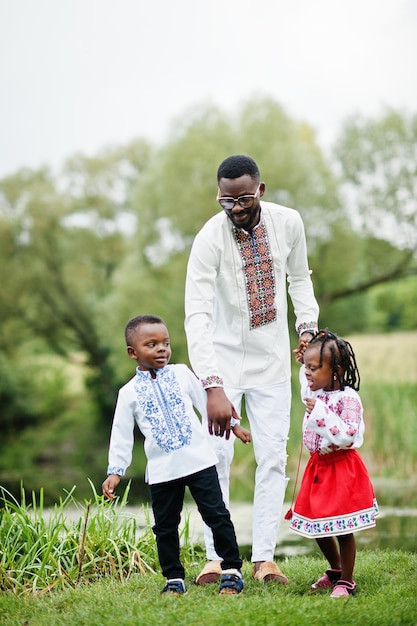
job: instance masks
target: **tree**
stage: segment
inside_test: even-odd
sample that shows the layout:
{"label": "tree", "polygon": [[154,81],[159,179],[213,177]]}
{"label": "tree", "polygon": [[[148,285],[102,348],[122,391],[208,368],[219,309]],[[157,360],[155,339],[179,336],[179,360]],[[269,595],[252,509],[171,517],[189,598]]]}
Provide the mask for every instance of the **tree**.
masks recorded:
{"label": "tree", "polygon": [[417,273],[416,257],[417,243],[417,115],[406,115],[389,109],[381,118],[376,120],[359,117],[347,119],[336,145],[334,152],[341,169],[347,213],[350,217],[353,228],[363,237],[391,244],[391,251],[395,250],[395,263],[390,262],[386,255],[380,255],[378,269],[371,277],[364,275],[364,281],[356,283],[356,290],[368,289],[373,285]]}
{"label": "tree", "polygon": [[[2,246],[2,277],[5,283],[7,297],[3,299],[2,307],[16,338],[16,330],[39,337],[57,354],[68,355],[74,351],[84,353],[90,373],[88,381],[103,419],[107,421],[113,409],[116,379],[109,366],[108,345],[101,310],[101,301],[111,289],[111,279],[115,269],[126,252],[127,240],[126,230],[133,235],[136,227],[134,215],[130,209],[128,202],[130,188],[150,158],[150,147],[140,140],[125,148],[107,151],[96,158],[75,157],[66,163],[61,175],[56,179],[47,169],[34,172],[24,170],[0,182],[0,235]],[[13,345],[12,338],[3,332],[1,336],[4,348],[11,352]]]}
{"label": "tree", "polygon": [[138,184],[133,199],[140,211],[139,225],[144,262],[151,262],[153,250],[157,250],[163,263],[169,254],[183,250],[187,254],[193,238],[202,225],[221,208],[216,203],[216,168],[226,156],[236,153],[248,153],[258,162],[262,177],[266,182],[266,199],[299,209],[303,216],[310,238],[321,237],[328,232],[328,224],[337,218],[340,202],[337,196],[337,181],[326,162],[316,142],[312,129],[291,119],[279,104],[269,99],[257,99],[244,104],[238,114],[234,114],[232,119],[215,107],[198,109],[183,122],[177,124],[175,134],[159,152]]}
{"label": "tree", "polygon": [[[170,330],[174,361],[187,361],[183,321],[184,278],[189,249],[197,230],[220,208],[216,203],[216,166],[229,154],[244,152],[255,157],[267,186],[265,198],[300,210],[305,224],[314,285],[321,308],[321,322],[342,333],[363,331],[368,321],[378,328],[415,327],[413,279],[404,282],[394,292],[407,301],[406,313],[391,303],[385,285],[415,272],[416,215],[415,194],[416,119],[393,113],[378,121],[351,119],[345,126],[336,148],[338,177],[322,154],[310,126],[292,119],[279,104],[266,98],[248,101],[232,117],[213,107],[197,109],[179,119],[169,140],[157,150],[140,140],[119,148],[108,149],[90,158],[77,154],[65,163],[61,172],[22,170],[0,181],[0,316],[0,338],[2,382],[0,386],[0,417],[2,424],[3,467],[12,467],[21,451],[30,474],[32,461],[61,454],[56,445],[57,432],[76,441],[74,454],[89,449],[95,435],[102,441],[93,452],[102,454],[107,441],[117,387],[132,375],[133,362],[126,355],[122,329],[129,318],[140,313],[155,313],[166,319]],[[41,364],[50,363],[52,352],[64,357],[64,365],[74,357],[84,360],[89,388],[74,398],[64,379],[65,369],[53,372],[48,383],[39,376],[25,382],[35,352],[46,355]],[[26,429],[24,447],[7,445],[18,440],[17,427]],[[42,433],[32,456],[29,452],[34,432]],[[84,448],[73,432],[83,426]],[[34,402],[29,406],[22,401],[28,393]],[[45,465],[45,476],[49,471],[54,458]],[[98,413],[103,429],[95,428]],[[44,449],[46,437],[50,436],[48,451]],[[339,185],[347,192],[342,201]],[[377,309],[386,308],[386,317]]]}

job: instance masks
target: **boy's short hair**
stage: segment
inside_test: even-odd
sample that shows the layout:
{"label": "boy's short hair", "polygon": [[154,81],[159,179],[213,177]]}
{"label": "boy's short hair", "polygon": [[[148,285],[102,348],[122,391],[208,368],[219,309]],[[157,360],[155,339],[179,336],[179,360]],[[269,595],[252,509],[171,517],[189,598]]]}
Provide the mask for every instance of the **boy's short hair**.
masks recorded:
{"label": "boy's short hair", "polygon": [[226,158],[220,165],[217,172],[217,181],[219,182],[221,178],[235,179],[245,175],[249,175],[259,183],[260,175],[259,169],[255,161],[250,156],[239,154],[241,155],[233,155]]}
{"label": "boy's short hair", "polygon": [[142,314],[130,319],[126,325],[125,330],[125,336],[126,344],[130,345],[131,336],[132,337],[136,331],[138,327],[144,324],[162,324],[166,325],[163,319],[158,316],[147,314]]}

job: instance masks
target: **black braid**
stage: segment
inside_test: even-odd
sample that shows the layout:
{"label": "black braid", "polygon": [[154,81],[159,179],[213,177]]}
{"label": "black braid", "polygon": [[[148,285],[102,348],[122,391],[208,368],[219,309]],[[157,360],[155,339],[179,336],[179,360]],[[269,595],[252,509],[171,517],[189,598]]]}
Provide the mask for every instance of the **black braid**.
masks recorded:
{"label": "black braid", "polygon": [[[331,333],[328,329],[318,331],[311,341],[309,345],[316,343],[320,343],[320,368],[322,365],[322,360],[323,350],[326,344],[330,353],[332,372],[338,381],[341,390],[348,386],[358,391],[360,386],[360,376],[356,361],[355,355],[351,345],[349,342]],[[332,384],[331,389],[334,389],[334,379],[332,379]],[[339,365],[342,372],[342,376],[338,369]]]}

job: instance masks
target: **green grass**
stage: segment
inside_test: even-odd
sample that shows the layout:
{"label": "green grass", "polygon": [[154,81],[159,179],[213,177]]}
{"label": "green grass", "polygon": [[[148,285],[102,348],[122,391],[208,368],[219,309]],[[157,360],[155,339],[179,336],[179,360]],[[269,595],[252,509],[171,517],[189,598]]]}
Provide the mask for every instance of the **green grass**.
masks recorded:
{"label": "green grass", "polygon": [[[355,571],[358,592],[356,596],[346,599],[331,599],[328,592],[315,595],[310,593],[309,586],[326,568],[324,560],[320,555],[290,557],[280,564],[291,583],[286,587],[272,584],[264,585],[251,579],[251,563],[244,561],[243,572],[246,583],[244,592],[237,597],[219,596],[217,584],[199,588],[192,583],[204,563],[201,549],[191,544],[186,523],[182,533],[182,559],[186,568],[189,593],[183,597],[159,595],[164,582],[157,562],[155,544],[148,519],[146,529],[138,529],[133,518],[122,515],[128,494],[128,487],[120,498],[109,504],[93,490],[93,499],[82,504],[75,501],[71,493],[51,511],[43,511],[42,495],[27,502],[23,491],[20,505],[4,492],[0,528],[0,625],[5,626],[118,626],[142,624],[147,626],[194,625],[222,626],[226,624],[253,625],[358,625],[392,626],[417,624],[417,554],[391,550],[359,551]],[[79,516],[71,519],[66,513],[69,505],[78,507]]]}
{"label": "green grass", "polygon": [[159,592],[164,582],[160,574],[135,574],[122,583],[111,577],[93,584],[83,584],[75,588],[43,595],[26,595],[18,597],[10,593],[0,595],[0,623],[4,626],[21,626],[25,624],[32,626],[113,626],[127,626],[141,624],[148,626],[177,625],[194,625],[223,626],[227,624],[251,625],[311,626],[328,624],[333,626],[368,625],[380,626],[415,625],[417,621],[417,586],[416,577],[417,555],[388,551],[359,553],[356,568],[357,595],[348,599],[330,599],[328,593],[316,595],[309,593],[309,585],[323,570],[323,559],[316,557],[292,557],[282,566],[290,580],[288,587],[277,585],[263,585],[250,579],[250,564],[245,563],[243,569],[246,585],[242,594],[236,597],[218,596],[216,584],[201,588],[191,583],[193,578],[198,572],[202,562],[188,563],[187,573],[188,595],[181,597],[161,596]]}
{"label": "green grass", "polygon": [[[38,498],[33,494],[30,502],[26,502],[26,494],[22,487],[20,504],[9,494],[2,489],[0,527],[0,591],[10,591],[15,594],[34,593],[43,593],[53,590],[71,588],[85,582],[93,582],[111,576],[120,581],[127,580],[133,572],[154,572],[158,560],[150,522],[146,531],[139,531],[135,517],[122,515],[122,510],[126,503],[129,491],[129,485],[123,495],[112,503],[108,503],[93,490],[93,498],[82,505],[74,500],[71,492],[52,510],[44,511],[42,490]],[[80,511],[73,520],[67,512],[69,504]]]}
{"label": "green grass", "polygon": [[374,382],[394,384],[408,382],[417,383],[417,331],[378,334],[368,334],[346,337],[351,343],[355,353],[361,377],[363,382]]}

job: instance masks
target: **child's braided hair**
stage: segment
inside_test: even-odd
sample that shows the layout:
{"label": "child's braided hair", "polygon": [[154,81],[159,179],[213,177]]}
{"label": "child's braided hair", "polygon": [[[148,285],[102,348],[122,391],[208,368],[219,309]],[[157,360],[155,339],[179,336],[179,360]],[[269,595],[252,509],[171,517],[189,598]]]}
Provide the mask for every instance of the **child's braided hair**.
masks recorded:
{"label": "child's braided hair", "polygon": [[334,376],[338,380],[341,391],[348,386],[358,391],[360,386],[360,377],[354,352],[350,343],[334,334],[327,329],[317,331],[308,345],[312,345],[316,343],[321,344],[320,351],[320,368],[322,365],[322,358],[325,345],[330,353],[331,365],[333,374],[332,385],[332,390],[334,387]]}

